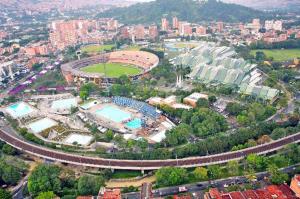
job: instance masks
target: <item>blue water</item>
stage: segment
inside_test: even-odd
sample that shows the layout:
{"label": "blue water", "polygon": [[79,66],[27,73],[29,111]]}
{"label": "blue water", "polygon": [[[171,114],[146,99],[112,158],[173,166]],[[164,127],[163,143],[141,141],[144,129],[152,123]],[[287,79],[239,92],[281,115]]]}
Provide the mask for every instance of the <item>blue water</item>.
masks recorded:
{"label": "blue water", "polygon": [[117,123],[121,123],[122,121],[129,120],[131,117],[132,116],[128,113],[119,109],[114,107],[109,106],[97,111],[96,110],[96,114],[100,116],[104,117]]}
{"label": "blue water", "polygon": [[135,119],[127,123],[126,124],[127,127],[133,129],[137,129],[142,127],[142,120],[138,118],[135,118]]}
{"label": "blue water", "polygon": [[23,102],[15,104],[14,104],[8,107],[7,110],[14,118],[21,117],[25,116],[31,113],[33,110],[32,108]]}

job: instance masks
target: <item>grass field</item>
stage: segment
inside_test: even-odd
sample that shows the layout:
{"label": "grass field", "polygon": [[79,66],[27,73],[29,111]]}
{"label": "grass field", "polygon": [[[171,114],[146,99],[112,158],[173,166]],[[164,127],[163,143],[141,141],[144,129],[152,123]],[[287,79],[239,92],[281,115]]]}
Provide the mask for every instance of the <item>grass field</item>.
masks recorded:
{"label": "grass field", "polygon": [[122,75],[126,75],[131,76],[140,74],[142,71],[142,70],[133,65],[124,64],[120,63],[105,63],[107,64],[99,63],[101,64],[97,64],[81,68],[81,71],[89,73],[97,73],[104,74],[105,70],[104,66],[106,66],[106,75],[107,77],[116,78],[120,77]]}
{"label": "grass field", "polygon": [[273,57],[274,59],[274,61],[285,61],[290,60],[295,58],[300,57],[300,49],[280,49],[276,50],[253,50],[252,49],[251,54],[255,56],[256,54],[256,52],[260,51],[265,53],[267,57]]}
{"label": "grass field", "polygon": [[133,51],[138,51],[142,48],[140,46],[136,45],[131,45],[126,48],[122,50]]}
{"label": "grass field", "polygon": [[89,45],[91,46],[86,46],[81,49],[83,52],[90,53],[95,53],[102,52],[106,50],[110,50],[115,46],[113,45]]}

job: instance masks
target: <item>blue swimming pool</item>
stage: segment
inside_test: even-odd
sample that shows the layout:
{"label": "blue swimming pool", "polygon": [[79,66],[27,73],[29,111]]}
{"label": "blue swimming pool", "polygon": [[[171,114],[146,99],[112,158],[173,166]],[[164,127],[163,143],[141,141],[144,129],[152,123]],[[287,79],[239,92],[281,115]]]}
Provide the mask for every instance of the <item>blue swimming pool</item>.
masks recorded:
{"label": "blue swimming pool", "polygon": [[109,106],[108,106],[104,108],[96,111],[96,114],[99,116],[104,117],[115,122],[120,123],[123,121],[128,120],[131,118],[131,114],[127,112],[121,110],[115,107]]}
{"label": "blue swimming pool", "polygon": [[19,102],[21,103],[17,103],[10,106],[6,109],[9,114],[13,117],[16,118],[23,117],[27,115],[28,115],[33,112],[33,109],[27,104],[23,102]]}
{"label": "blue swimming pool", "polygon": [[133,129],[137,129],[142,127],[142,120],[138,118],[135,118],[135,119],[127,123],[126,124],[127,127]]}

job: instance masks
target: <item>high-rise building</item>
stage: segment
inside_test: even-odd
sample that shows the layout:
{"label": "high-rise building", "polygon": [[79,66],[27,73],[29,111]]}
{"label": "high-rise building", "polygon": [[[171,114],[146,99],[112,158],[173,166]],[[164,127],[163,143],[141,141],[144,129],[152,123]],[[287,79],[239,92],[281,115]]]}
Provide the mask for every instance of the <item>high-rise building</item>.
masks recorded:
{"label": "high-rise building", "polygon": [[123,39],[130,39],[131,38],[130,35],[128,28],[129,27],[122,27],[120,31],[120,37]]}
{"label": "high-rise building", "polygon": [[156,25],[153,25],[149,26],[149,38],[154,39],[156,39],[158,36],[158,29]]}
{"label": "high-rise building", "polygon": [[266,20],[265,23],[265,29],[268,30],[272,30],[274,25],[274,21],[272,20]]}
{"label": "high-rise building", "polygon": [[283,27],[283,24],[281,20],[278,20],[274,22],[274,24],[273,29],[278,31],[282,31]]}
{"label": "high-rise building", "polygon": [[145,27],[142,25],[138,25],[134,27],[134,33],[133,33],[135,37],[135,39],[140,40],[146,39],[145,38]]}
{"label": "high-rise building", "polygon": [[180,22],[179,25],[179,34],[183,36],[188,36],[192,35],[193,31],[192,30],[191,24],[187,22]]}
{"label": "high-rise building", "polygon": [[168,31],[169,29],[169,23],[167,19],[168,18],[162,18],[161,22],[162,24],[161,28],[163,32],[164,31]]}
{"label": "high-rise building", "polygon": [[201,26],[197,26],[199,27],[196,27],[196,33],[198,36],[205,35],[207,34],[207,30],[206,27]]}
{"label": "high-rise building", "polygon": [[217,30],[218,32],[222,32],[224,28],[224,26],[223,22],[217,22]]}
{"label": "high-rise building", "polygon": [[114,19],[111,19],[107,21],[107,30],[112,31],[116,31],[118,28],[118,21]]}
{"label": "high-rise building", "polygon": [[256,30],[259,30],[261,28],[260,19],[253,19],[252,24],[252,28]]}
{"label": "high-rise building", "polygon": [[178,29],[179,27],[179,21],[177,17],[173,17],[173,22],[172,20],[173,24],[172,22],[173,28],[174,29]]}

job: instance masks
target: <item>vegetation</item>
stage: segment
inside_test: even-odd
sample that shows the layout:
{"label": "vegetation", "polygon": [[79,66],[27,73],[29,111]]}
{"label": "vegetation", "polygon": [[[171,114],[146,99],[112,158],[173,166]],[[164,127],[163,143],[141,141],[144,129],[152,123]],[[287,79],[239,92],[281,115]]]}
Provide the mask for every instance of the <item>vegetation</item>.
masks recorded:
{"label": "vegetation", "polygon": [[300,48],[300,39],[289,39],[289,40],[281,42],[269,43],[267,43],[263,41],[259,41],[254,43],[250,45],[250,48],[254,50],[261,49],[295,49]]}
{"label": "vegetation", "polygon": [[133,5],[128,8],[118,8],[112,9],[98,15],[98,17],[114,17],[120,20],[125,23],[137,24],[140,23],[147,23],[160,22],[160,20],[163,15],[167,15],[171,16],[175,15],[179,17],[180,19],[192,22],[198,22],[203,20],[214,21],[237,22],[243,21],[245,22],[252,18],[263,18],[269,14],[241,6],[232,4],[226,4],[219,1],[213,0],[207,1],[206,3],[202,3],[198,1],[188,0],[157,0],[157,1],[146,3]]}
{"label": "vegetation", "polygon": [[85,175],[85,176],[80,177],[78,181],[78,191],[80,195],[97,195],[99,191],[100,187],[104,186],[104,178],[100,176],[89,176]]}
{"label": "vegetation", "polygon": [[37,79],[32,86],[33,89],[37,89],[41,87],[45,87],[49,88],[58,86],[62,86],[66,85],[66,83],[65,79],[61,73],[62,72],[56,71],[51,71],[47,73],[41,78],[37,78]]}
{"label": "vegetation", "polygon": [[0,198],[3,199],[12,199],[12,197],[11,193],[1,188],[0,189]]}
{"label": "vegetation", "polygon": [[82,52],[91,53],[96,53],[106,51],[111,51],[114,47],[114,45],[89,45],[87,46],[86,46],[82,48],[81,49]]}
{"label": "vegetation", "polygon": [[300,57],[300,49],[276,49],[268,50],[270,49],[266,49],[262,50],[252,50],[251,53],[254,57],[255,56],[257,52],[263,52],[265,54],[267,58],[271,58],[274,61],[282,62],[283,61],[292,60],[292,59]]}
{"label": "vegetation", "polygon": [[113,78],[117,78],[123,75],[133,76],[139,74],[143,71],[137,67],[133,65],[128,64],[116,63],[101,63],[99,64],[91,65],[80,69],[83,71],[89,73],[96,73],[105,74],[105,76]]}
{"label": "vegetation", "polygon": [[12,156],[5,156],[1,158],[0,159],[0,182],[1,182],[7,185],[16,185],[21,178],[27,171],[27,166],[24,161],[21,160]]}
{"label": "vegetation", "polygon": [[186,182],[187,182],[188,177],[187,172],[187,170],[183,168],[173,167],[165,167],[158,170],[155,175],[156,175],[156,182],[158,185],[159,186],[173,186],[182,184]]}
{"label": "vegetation", "polygon": [[[189,170],[171,167],[163,168],[159,169],[156,173],[157,181],[159,187],[168,186],[180,185],[181,184],[198,182],[201,181],[214,180],[218,179],[244,175],[248,180],[251,186],[253,180],[256,180],[256,175],[254,174],[258,172],[267,171],[270,175],[270,181],[274,184],[282,184],[290,179],[289,178],[288,174],[282,172],[278,169],[293,165],[298,163],[300,159],[300,147],[296,144],[291,144],[293,145],[288,145],[285,149],[281,150],[279,154],[269,157],[252,154],[248,156],[243,160],[239,162],[237,161],[231,161],[224,165],[213,165],[206,167],[198,167],[192,170]],[[254,187],[250,186],[251,190]]]}
{"label": "vegetation", "polygon": [[36,196],[42,192],[50,192],[59,193],[62,187],[61,188],[61,183],[62,183],[59,177],[61,172],[61,170],[59,167],[50,165],[39,165],[32,173],[29,178],[28,181],[28,189],[31,194],[35,196]]}

